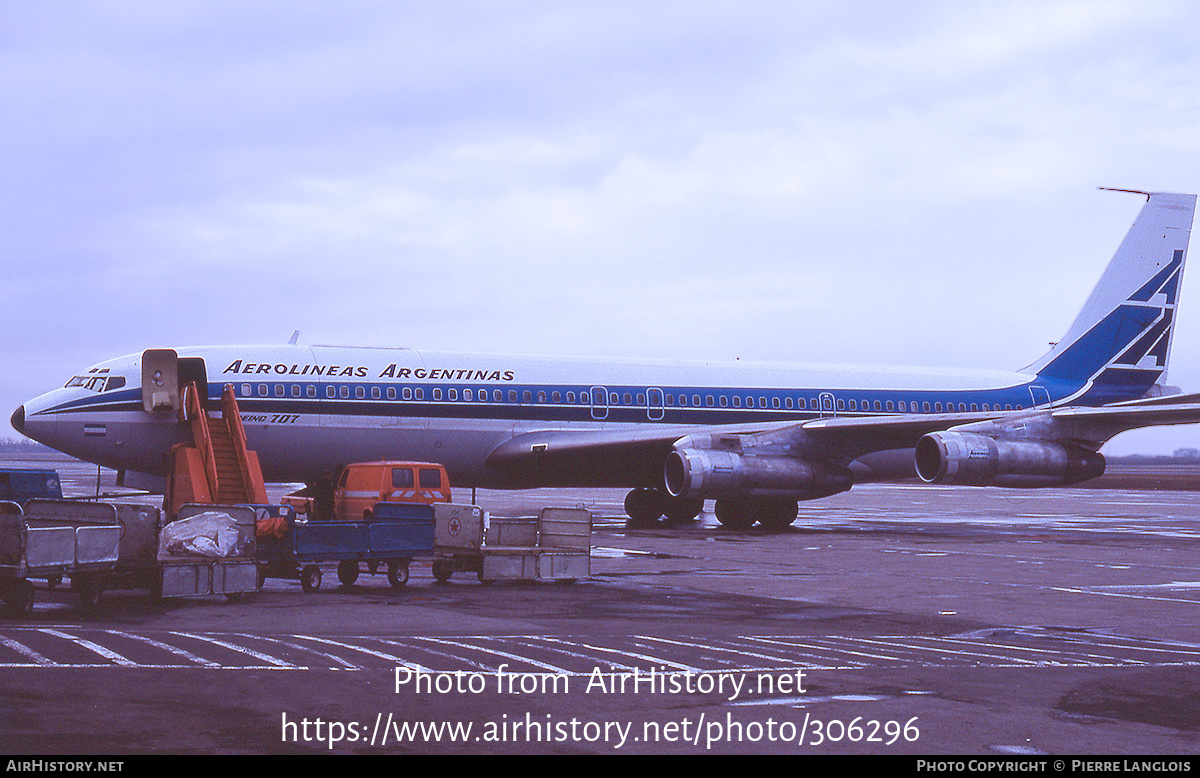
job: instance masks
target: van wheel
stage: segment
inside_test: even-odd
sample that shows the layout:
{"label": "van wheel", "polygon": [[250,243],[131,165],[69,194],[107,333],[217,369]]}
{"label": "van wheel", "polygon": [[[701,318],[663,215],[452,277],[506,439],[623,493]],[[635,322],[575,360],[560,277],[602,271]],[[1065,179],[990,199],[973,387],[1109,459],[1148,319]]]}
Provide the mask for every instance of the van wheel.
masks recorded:
{"label": "van wheel", "polygon": [[363,510],[363,520],[368,522],[373,521],[373,512],[369,509]]}

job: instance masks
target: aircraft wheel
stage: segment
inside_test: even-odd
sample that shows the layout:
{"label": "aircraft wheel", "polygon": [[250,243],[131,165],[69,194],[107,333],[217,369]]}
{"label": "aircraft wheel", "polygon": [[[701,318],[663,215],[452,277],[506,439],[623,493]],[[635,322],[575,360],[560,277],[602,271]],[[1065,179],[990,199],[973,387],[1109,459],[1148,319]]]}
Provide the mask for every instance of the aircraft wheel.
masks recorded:
{"label": "aircraft wheel", "polygon": [[308,592],[314,592],[318,591],[321,585],[322,575],[321,569],[316,565],[307,565],[301,570],[300,577],[300,581],[303,591]]}
{"label": "aircraft wheel", "polygon": [[652,525],[662,516],[665,505],[665,501],[661,492],[655,489],[638,488],[631,491],[625,496],[624,507],[629,519],[629,527],[643,527]]}
{"label": "aircraft wheel", "polygon": [[664,512],[668,523],[674,525],[687,523],[694,520],[703,511],[704,499],[672,498],[667,498]]}
{"label": "aircraft wheel", "polygon": [[727,529],[740,530],[748,530],[756,521],[750,501],[742,499],[718,499],[715,504],[715,514],[720,524]]}
{"label": "aircraft wheel", "polygon": [[760,503],[756,512],[760,524],[767,530],[773,532],[783,531],[794,522],[798,514],[798,505],[797,501],[781,500],[768,500]]}
{"label": "aircraft wheel", "polygon": [[388,568],[387,575],[389,583],[392,587],[397,589],[402,588],[406,585],[409,579],[409,565],[407,561],[403,560],[393,560],[388,563]]}
{"label": "aircraft wheel", "polygon": [[445,583],[449,581],[453,573],[453,567],[449,562],[441,560],[435,560],[432,565],[432,573],[434,577],[438,582]]}
{"label": "aircraft wheel", "polygon": [[357,581],[360,572],[358,560],[343,560],[338,562],[337,575],[341,585],[347,587],[351,586]]}

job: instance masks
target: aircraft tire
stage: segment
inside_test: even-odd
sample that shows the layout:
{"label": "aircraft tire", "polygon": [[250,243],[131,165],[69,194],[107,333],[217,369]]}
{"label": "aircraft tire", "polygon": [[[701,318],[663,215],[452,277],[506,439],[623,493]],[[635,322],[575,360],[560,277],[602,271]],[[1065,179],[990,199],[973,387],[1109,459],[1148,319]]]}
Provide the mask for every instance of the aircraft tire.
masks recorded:
{"label": "aircraft tire", "polygon": [[629,526],[634,527],[652,526],[663,514],[663,510],[666,502],[661,492],[655,489],[638,488],[631,491],[625,496],[624,507],[629,519]]}
{"label": "aircraft tire", "polygon": [[441,560],[437,560],[432,563],[432,573],[436,581],[440,583],[445,583],[449,581],[453,574],[453,566],[448,562]]}
{"label": "aircraft tire", "polygon": [[351,586],[357,581],[360,572],[358,560],[341,560],[338,564],[337,573],[338,579],[342,586],[347,587]]}
{"label": "aircraft tire", "polygon": [[718,499],[715,504],[715,514],[720,524],[727,529],[738,530],[747,530],[752,527],[756,519],[750,501],[742,499]]}
{"label": "aircraft tire", "polygon": [[759,524],[766,530],[770,532],[778,532],[782,531],[792,524],[798,515],[798,502],[783,499],[779,500],[765,500],[760,503],[756,512]]}
{"label": "aircraft tire", "polygon": [[703,510],[704,503],[703,499],[673,498],[667,498],[664,513],[669,524],[676,525],[694,521]]}

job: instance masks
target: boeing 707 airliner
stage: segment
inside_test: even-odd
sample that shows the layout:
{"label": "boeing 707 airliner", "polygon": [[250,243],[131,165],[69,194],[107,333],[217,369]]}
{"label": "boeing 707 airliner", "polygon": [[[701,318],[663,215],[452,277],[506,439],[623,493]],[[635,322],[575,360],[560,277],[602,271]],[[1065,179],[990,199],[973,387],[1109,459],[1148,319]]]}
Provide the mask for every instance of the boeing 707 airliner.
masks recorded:
{"label": "boeing 707 airliner", "polygon": [[1020,487],[1062,486],[1094,478],[1105,471],[1100,446],[1118,432],[1146,426],[1200,422],[1200,395],[1180,395],[1160,383],[1168,367],[1180,286],[1197,196],[1142,192],[1147,202],[1066,335],[1038,360],[1015,372],[804,364],[700,364],[292,345],[158,348],[97,364],[17,409],[11,423],[25,435],[78,458],[123,472],[127,479],[161,483],[169,448],[190,439],[189,426],[179,421],[180,389],[194,381],[213,407],[229,385],[237,398],[249,442],[268,481],[326,485],[350,462],[405,459],[442,462],[457,485],[503,488],[552,487],[619,487],[631,489],[624,504],[632,522],[692,519],[713,499],[716,517],[726,527],[786,528],[798,516],[798,501],[830,496],[864,482],[919,478],[931,483]]}

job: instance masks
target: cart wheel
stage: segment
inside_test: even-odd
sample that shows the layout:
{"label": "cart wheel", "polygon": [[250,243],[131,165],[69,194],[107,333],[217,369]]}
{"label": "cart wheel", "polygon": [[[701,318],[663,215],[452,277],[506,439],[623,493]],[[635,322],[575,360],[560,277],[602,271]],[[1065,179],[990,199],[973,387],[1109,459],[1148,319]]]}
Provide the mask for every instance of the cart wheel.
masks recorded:
{"label": "cart wheel", "polygon": [[433,575],[438,582],[443,583],[448,582],[452,576],[453,572],[453,567],[449,562],[442,560],[433,561],[432,568]]}
{"label": "cart wheel", "polygon": [[339,580],[342,585],[348,587],[352,585],[357,581],[360,572],[358,560],[343,560],[338,563],[337,574]]}
{"label": "cart wheel", "polygon": [[24,579],[16,579],[4,594],[4,600],[7,606],[8,614],[16,618],[30,618],[33,612],[34,598],[34,588],[32,583]]}
{"label": "cart wheel", "polygon": [[302,588],[305,592],[314,592],[320,589],[322,577],[321,569],[316,565],[308,565],[303,568],[300,575],[300,580]]}
{"label": "cart wheel", "polygon": [[88,577],[78,581],[77,589],[80,599],[80,606],[82,611],[86,613],[91,613],[95,611],[99,604],[102,598],[102,587],[93,579]]}
{"label": "cart wheel", "polygon": [[404,587],[407,583],[409,579],[409,565],[407,561],[403,560],[393,560],[388,563],[388,581],[391,586],[398,589]]}

